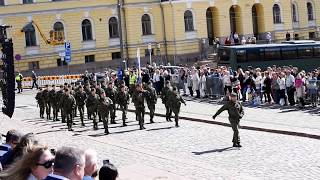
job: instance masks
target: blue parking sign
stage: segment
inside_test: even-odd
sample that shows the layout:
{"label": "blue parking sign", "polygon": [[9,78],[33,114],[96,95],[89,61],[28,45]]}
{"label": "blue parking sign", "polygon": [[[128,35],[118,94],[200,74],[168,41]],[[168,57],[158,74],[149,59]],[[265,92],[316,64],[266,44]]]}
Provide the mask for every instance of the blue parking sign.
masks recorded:
{"label": "blue parking sign", "polygon": [[71,43],[69,42],[65,42],[64,46],[65,44],[65,62],[69,64],[71,63]]}

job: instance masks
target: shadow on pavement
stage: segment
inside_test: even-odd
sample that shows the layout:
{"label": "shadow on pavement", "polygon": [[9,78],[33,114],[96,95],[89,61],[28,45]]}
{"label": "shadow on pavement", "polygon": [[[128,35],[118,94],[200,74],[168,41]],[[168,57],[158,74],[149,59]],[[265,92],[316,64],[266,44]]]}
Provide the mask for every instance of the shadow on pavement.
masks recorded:
{"label": "shadow on pavement", "polygon": [[158,128],[148,129],[145,131],[152,131],[165,130],[173,128],[174,127],[164,127],[162,128]]}
{"label": "shadow on pavement", "polygon": [[211,150],[199,152],[191,152],[195,155],[199,155],[218,152],[220,153],[225,151],[238,150],[239,150],[239,148],[229,147],[225,147],[227,148],[223,148]]}

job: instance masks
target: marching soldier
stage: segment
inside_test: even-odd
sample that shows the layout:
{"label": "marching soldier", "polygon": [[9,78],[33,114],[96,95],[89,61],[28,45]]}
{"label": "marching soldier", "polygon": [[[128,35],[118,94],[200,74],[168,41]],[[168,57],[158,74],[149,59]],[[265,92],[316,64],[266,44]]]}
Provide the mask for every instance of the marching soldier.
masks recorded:
{"label": "marching soldier", "polygon": [[[102,92],[103,92],[105,91],[101,88],[101,84],[98,82],[96,85],[95,90],[96,88],[96,93],[99,97],[100,99],[101,97]],[[99,117],[99,122],[102,122],[101,116],[99,112],[97,110],[98,119]]]}
{"label": "marching soldier", "polygon": [[169,80],[168,79],[165,83],[165,87],[163,87],[161,96],[162,102],[165,106],[166,110],[166,119],[168,122],[172,122],[171,118],[172,114],[172,111],[170,107],[170,103],[169,98],[171,95],[172,91],[172,87]]}
{"label": "marching soldier", "polygon": [[68,132],[69,131],[73,131],[72,127],[73,123],[73,109],[75,108],[76,104],[76,102],[74,98],[71,94],[70,90],[67,87],[65,90],[65,94],[63,98],[62,98],[60,103],[62,106],[65,116],[67,119]]}
{"label": "marching soldier", "polygon": [[[103,122],[104,127],[106,136],[108,133],[109,135],[108,126],[108,121],[109,117],[110,107],[113,103],[111,99],[108,97],[106,97],[106,95],[104,91],[101,91],[100,99],[98,101],[98,112],[100,115]],[[96,129],[98,129],[98,127],[96,124]]]}
{"label": "marching soldier", "polygon": [[149,93],[147,97],[146,98],[147,103],[149,111],[150,111],[150,123],[154,123],[153,119],[154,117],[155,109],[155,105],[157,102],[157,96],[155,88],[153,88],[152,83],[150,80],[147,85],[147,88],[146,89]]}
{"label": "marching soldier", "polygon": [[60,109],[61,114],[61,118],[63,118],[63,108],[62,110],[61,105],[60,103],[61,99],[64,95],[64,87],[65,86],[61,85],[60,84],[59,91],[56,92],[56,95],[55,100],[57,104],[57,116],[56,121],[59,121],[58,117],[58,113]]}
{"label": "marching soldier", "polygon": [[45,100],[45,106],[46,116],[48,117],[45,117],[49,120],[51,120],[50,113],[51,115],[51,106],[49,96],[49,86],[47,85],[45,85],[45,89],[43,91],[43,96]]}
{"label": "marching soldier", "polygon": [[84,121],[84,110],[85,100],[87,99],[87,95],[83,88],[84,87],[80,85],[79,87],[79,91],[77,91],[75,95],[76,103],[77,106],[80,114],[80,117],[82,126],[85,126]]}
{"label": "marching soldier", "polygon": [[128,108],[129,100],[130,99],[129,94],[126,89],[127,87],[125,85],[121,85],[120,90],[117,94],[116,100],[119,105],[120,105],[120,109],[122,112],[122,114],[123,126],[127,126],[127,125],[125,121],[126,120],[126,116]]}
{"label": "marching soldier", "polygon": [[87,110],[88,114],[90,117],[93,116],[93,124],[94,130],[97,130],[98,128],[96,120],[96,116],[97,108],[99,97],[96,93],[95,89],[93,87],[91,90],[91,94],[87,97],[86,102]]}
{"label": "marching soldier", "polygon": [[116,98],[116,93],[117,93],[115,88],[114,87],[112,82],[109,82],[108,87],[106,90],[106,92],[105,92],[107,97],[109,97],[113,102],[113,104],[109,107],[111,108],[110,112],[111,124],[116,124],[115,117],[116,110],[116,106],[115,102],[116,102],[115,96]]}
{"label": "marching soldier", "polygon": [[231,93],[230,98],[230,100],[220,108],[212,118],[214,119],[222,112],[226,110],[228,110],[229,117],[229,121],[232,128],[234,132],[232,141],[233,143],[233,147],[242,147],[240,144],[240,138],[238,128],[240,119],[244,116],[244,111],[242,106],[240,102],[237,101],[237,94],[235,93]]}
{"label": "marching soldier", "polygon": [[52,89],[49,92],[49,101],[51,106],[53,110],[53,121],[56,121],[57,120],[58,110],[58,104],[56,100],[56,92],[55,85],[52,85]]}
{"label": "marching soldier", "polygon": [[45,102],[43,95],[43,91],[42,88],[39,88],[39,92],[37,93],[35,98],[37,101],[40,111],[40,118],[44,119],[42,118],[44,118]]}
{"label": "marching soldier", "polygon": [[175,117],[175,126],[178,127],[179,127],[179,122],[178,124],[179,119],[179,115],[181,104],[182,102],[185,106],[186,104],[184,100],[178,91],[177,87],[173,87],[173,92],[172,92],[170,97],[169,100],[172,111],[174,113]]}
{"label": "marching soldier", "polygon": [[148,91],[143,90],[143,89],[140,83],[136,87],[136,89],[133,94],[132,98],[132,102],[133,102],[136,109],[135,111],[136,115],[137,118],[139,122],[140,130],[141,130],[145,129],[144,124],[144,117],[145,111],[144,100],[148,94]]}

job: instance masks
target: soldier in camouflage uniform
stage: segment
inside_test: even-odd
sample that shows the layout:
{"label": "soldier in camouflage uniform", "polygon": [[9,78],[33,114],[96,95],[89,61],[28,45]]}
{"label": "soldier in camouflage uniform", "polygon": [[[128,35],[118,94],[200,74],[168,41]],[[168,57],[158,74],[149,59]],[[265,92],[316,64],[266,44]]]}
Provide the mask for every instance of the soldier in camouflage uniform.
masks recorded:
{"label": "soldier in camouflage uniform", "polygon": [[39,92],[37,93],[35,98],[37,101],[40,111],[40,118],[44,119],[42,118],[44,118],[45,104],[45,100],[43,96],[43,92],[42,88],[39,88]]}
{"label": "soldier in camouflage uniform", "polygon": [[121,85],[120,89],[117,94],[116,99],[117,103],[120,105],[120,109],[122,112],[122,116],[123,126],[127,126],[126,121],[125,123],[126,119],[126,116],[128,108],[129,100],[130,99],[129,94],[127,90],[127,87],[125,85]]}
{"label": "soldier in camouflage uniform", "polygon": [[150,93],[149,94],[146,98],[147,103],[149,111],[150,111],[150,123],[154,123],[153,119],[154,117],[155,109],[155,105],[157,102],[157,96],[155,88],[153,88],[152,83],[150,80],[147,85],[147,86],[146,90]]}
{"label": "soldier in camouflage uniform", "polygon": [[[107,98],[104,91],[101,91],[101,96],[98,102],[98,112],[100,115],[103,122],[104,127],[105,131],[105,134],[109,134],[108,127],[108,121],[109,117],[110,107],[113,103],[111,99],[108,96]],[[97,128],[97,125],[96,126]]]}
{"label": "soldier in camouflage uniform", "polygon": [[52,85],[52,88],[49,92],[49,101],[53,111],[53,121],[56,121],[57,120],[58,110],[58,102],[56,100],[56,92],[55,85]]}
{"label": "soldier in camouflage uniform", "polygon": [[91,90],[91,94],[87,97],[86,102],[87,111],[89,116],[93,115],[93,121],[95,131],[97,128],[98,130],[97,122],[96,118],[97,108],[99,97],[96,93],[95,89],[93,87]]}
{"label": "soldier in camouflage uniform", "polygon": [[[100,99],[102,92],[103,92],[105,91],[101,88],[101,84],[98,82],[96,85],[95,90],[96,88],[96,93],[99,97]],[[101,116],[99,112],[97,110],[98,119],[99,117],[99,122],[102,122]]]}
{"label": "soldier in camouflage uniform", "polygon": [[80,114],[80,118],[82,126],[85,126],[84,121],[84,110],[85,100],[87,99],[87,95],[83,88],[84,87],[80,85],[78,90],[75,95],[76,103],[77,106]]}
{"label": "soldier in camouflage uniform", "polygon": [[73,111],[76,105],[76,102],[73,96],[74,95],[71,95],[70,91],[67,87],[65,90],[65,94],[60,103],[62,106],[64,112],[67,119],[68,132],[69,131],[73,131],[72,127],[73,123]]}
{"label": "soldier in camouflage uniform", "polygon": [[51,120],[50,113],[51,115],[51,107],[49,95],[49,86],[47,85],[45,85],[45,89],[43,91],[43,95],[45,102],[45,106],[46,118],[49,120]]}
{"label": "soldier in camouflage uniform", "polygon": [[170,81],[166,81],[165,86],[166,87],[163,87],[161,95],[162,102],[165,106],[166,110],[166,119],[168,122],[172,122],[171,118],[172,114],[172,109],[170,107],[170,103],[169,98],[171,95],[172,91],[172,87],[170,83]]}
{"label": "soldier in camouflage uniform", "polygon": [[244,111],[242,106],[240,102],[237,101],[237,94],[235,93],[231,93],[229,100],[230,98],[230,100],[220,108],[212,118],[214,119],[222,112],[226,110],[228,111],[229,117],[229,121],[232,128],[234,132],[232,141],[233,143],[233,147],[242,147],[240,144],[240,139],[239,132],[238,128],[240,120],[244,115]]}
{"label": "soldier in camouflage uniform", "polygon": [[116,94],[117,92],[115,88],[114,87],[112,82],[109,82],[108,87],[106,90],[106,92],[105,92],[107,97],[109,97],[113,102],[113,104],[109,107],[111,108],[110,112],[111,124],[116,124],[115,118],[116,108],[116,101],[115,97],[116,99]]}
{"label": "soldier in camouflage uniform", "polygon": [[178,127],[179,127],[179,122],[178,124],[179,119],[179,115],[181,104],[182,102],[185,106],[186,104],[184,100],[178,91],[177,87],[173,87],[173,92],[171,94],[170,99],[169,97],[170,107],[175,116],[175,126]]}
{"label": "soldier in camouflage uniform", "polygon": [[56,121],[59,121],[58,117],[58,113],[60,109],[61,115],[61,119],[63,115],[62,110],[60,103],[61,98],[64,96],[64,87],[65,86],[61,85],[60,84],[59,91],[56,92],[56,95],[55,100],[57,103],[57,116]]}
{"label": "soldier in camouflage uniform", "polygon": [[144,100],[149,93],[147,92],[149,91],[143,90],[143,89],[141,84],[140,84],[136,86],[136,90],[134,92],[132,96],[132,102],[133,102],[136,109],[135,112],[139,122],[140,130],[141,130],[145,129],[144,124],[144,117],[145,111]]}

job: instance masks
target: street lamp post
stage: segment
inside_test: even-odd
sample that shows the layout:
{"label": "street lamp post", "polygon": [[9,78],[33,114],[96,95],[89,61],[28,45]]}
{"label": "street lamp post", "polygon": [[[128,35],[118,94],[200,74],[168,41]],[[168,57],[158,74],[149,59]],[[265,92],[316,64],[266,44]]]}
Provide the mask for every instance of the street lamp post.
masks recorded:
{"label": "street lamp post", "polygon": [[149,62],[151,66],[152,64],[151,54],[152,48],[152,44],[150,43],[148,44],[149,56]]}

